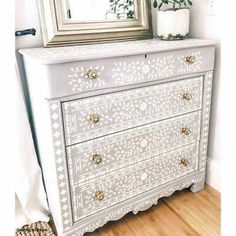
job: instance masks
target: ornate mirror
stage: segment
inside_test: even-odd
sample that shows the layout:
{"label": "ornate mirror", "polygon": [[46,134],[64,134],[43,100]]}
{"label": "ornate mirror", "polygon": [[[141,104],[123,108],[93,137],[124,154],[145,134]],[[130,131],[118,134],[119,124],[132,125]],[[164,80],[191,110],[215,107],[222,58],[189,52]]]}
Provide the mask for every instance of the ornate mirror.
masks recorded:
{"label": "ornate mirror", "polygon": [[150,0],[38,0],[39,6],[41,25],[44,41],[44,45],[47,47],[95,43],[107,41],[115,41],[151,38],[152,36]]}

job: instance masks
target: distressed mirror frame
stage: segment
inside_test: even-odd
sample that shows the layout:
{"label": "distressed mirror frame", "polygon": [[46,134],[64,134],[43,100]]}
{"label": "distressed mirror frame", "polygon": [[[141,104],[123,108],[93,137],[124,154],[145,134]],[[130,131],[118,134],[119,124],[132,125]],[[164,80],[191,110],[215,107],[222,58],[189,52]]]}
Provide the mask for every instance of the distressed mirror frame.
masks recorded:
{"label": "distressed mirror frame", "polygon": [[87,22],[80,23],[73,21],[69,22],[65,17],[63,10],[62,0],[38,0],[39,13],[44,44],[45,47],[62,46],[85,44],[99,43],[113,41],[117,41],[132,40],[152,38],[151,5],[150,0],[137,0],[137,15],[136,19],[129,20],[111,21]]}

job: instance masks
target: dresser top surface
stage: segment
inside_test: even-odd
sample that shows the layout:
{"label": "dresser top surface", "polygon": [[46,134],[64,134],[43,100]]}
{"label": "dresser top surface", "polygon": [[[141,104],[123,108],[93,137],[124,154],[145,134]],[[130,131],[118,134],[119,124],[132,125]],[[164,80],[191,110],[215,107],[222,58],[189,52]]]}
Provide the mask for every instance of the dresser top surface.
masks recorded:
{"label": "dresser top surface", "polygon": [[26,57],[36,60],[42,64],[51,64],[66,63],[76,61],[116,57],[134,55],[149,53],[161,52],[182,49],[192,48],[197,47],[201,47],[212,46],[216,43],[212,40],[198,39],[189,39],[177,41],[163,41],[156,39],[151,39],[147,40],[143,40],[123,42],[118,42],[102,44],[85,45],[50,48],[34,48],[20,49],[19,52]]}

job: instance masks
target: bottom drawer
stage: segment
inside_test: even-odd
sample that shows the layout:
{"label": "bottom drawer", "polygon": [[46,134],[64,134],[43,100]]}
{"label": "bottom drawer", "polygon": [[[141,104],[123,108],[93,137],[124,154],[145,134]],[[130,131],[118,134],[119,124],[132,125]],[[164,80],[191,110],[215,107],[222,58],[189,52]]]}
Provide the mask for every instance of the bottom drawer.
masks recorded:
{"label": "bottom drawer", "polygon": [[82,184],[73,184],[71,189],[72,195],[73,218],[75,222],[90,215],[123,201],[175,179],[197,170],[198,168],[198,144],[193,144],[183,148],[175,150],[160,156],[156,156],[152,158],[139,163],[101,177],[95,180],[89,181]]}

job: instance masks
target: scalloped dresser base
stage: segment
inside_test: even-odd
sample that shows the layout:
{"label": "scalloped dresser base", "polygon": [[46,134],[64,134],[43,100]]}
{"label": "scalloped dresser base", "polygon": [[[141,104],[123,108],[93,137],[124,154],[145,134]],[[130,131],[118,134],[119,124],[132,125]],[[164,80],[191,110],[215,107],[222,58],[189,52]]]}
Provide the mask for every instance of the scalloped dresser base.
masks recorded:
{"label": "scalloped dresser base", "polygon": [[115,221],[120,219],[128,213],[133,211],[133,214],[137,214],[138,212],[147,210],[151,207],[158,204],[159,199],[164,197],[168,197],[174,193],[174,192],[182,190],[189,187],[191,191],[196,192],[201,190],[204,188],[205,180],[205,173],[192,174],[188,176],[164,185],[156,189],[152,190],[116,206],[111,208],[108,213],[106,212],[97,215],[95,219],[92,217],[89,219],[80,222],[74,225],[75,229],[67,232],[64,236],[80,236],[84,235],[84,233],[88,232],[92,232],[99,228],[103,226],[110,221]]}

